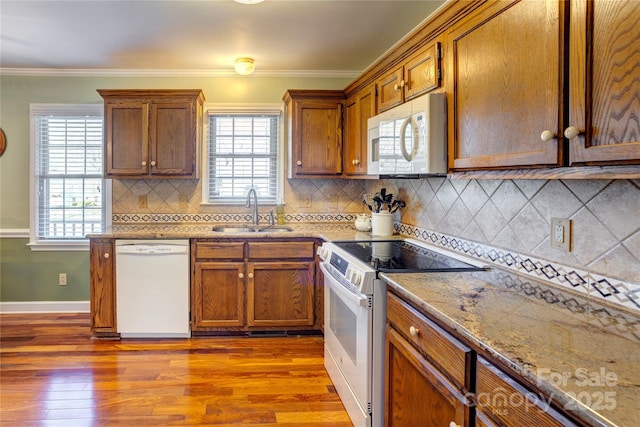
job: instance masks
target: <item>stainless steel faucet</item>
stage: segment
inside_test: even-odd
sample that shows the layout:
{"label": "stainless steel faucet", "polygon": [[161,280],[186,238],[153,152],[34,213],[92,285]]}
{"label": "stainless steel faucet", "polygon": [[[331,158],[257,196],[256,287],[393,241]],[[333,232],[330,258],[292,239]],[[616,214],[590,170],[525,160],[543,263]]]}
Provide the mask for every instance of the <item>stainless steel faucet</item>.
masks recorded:
{"label": "stainless steel faucet", "polygon": [[253,224],[257,226],[259,223],[258,205],[257,194],[254,188],[253,187],[248,191],[246,203],[246,208],[250,208],[251,206],[251,195],[253,194],[254,203],[253,218]]}

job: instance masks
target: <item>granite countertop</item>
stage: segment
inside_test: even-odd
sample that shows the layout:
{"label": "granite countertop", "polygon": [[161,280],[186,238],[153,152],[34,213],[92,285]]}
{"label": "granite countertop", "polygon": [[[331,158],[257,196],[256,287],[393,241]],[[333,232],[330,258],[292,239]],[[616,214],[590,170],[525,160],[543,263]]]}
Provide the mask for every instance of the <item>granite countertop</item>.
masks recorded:
{"label": "granite countertop", "polygon": [[[307,237],[318,238],[329,241],[344,240],[374,240],[370,232],[358,232],[352,223],[288,223],[284,225],[293,229],[292,231],[258,232],[235,233],[215,232],[211,229],[219,223],[209,223],[207,224],[188,224],[184,225],[168,224],[145,224],[115,225],[99,234],[87,234],[88,238],[144,239],[176,239],[199,238],[261,238],[265,239],[280,238],[292,238]],[[377,240],[390,238],[381,237]],[[260,224],[265,227],[268,224]],[[245,225],[239,223],[236,225]]]}
{"label": "granite countertop", "polygon": [[391,289],[436,320],[455,331],[482,354],[488,355],[513,370],[523,382],[531,384],[553,398],[559,405],[595,426],[636,426],[640,416],[640,317],[633,313],[602,305],[586,298],[547,285],[541,282],[501,269],[494,269],[490,271],[469,273],[440,273],[380,274]]}

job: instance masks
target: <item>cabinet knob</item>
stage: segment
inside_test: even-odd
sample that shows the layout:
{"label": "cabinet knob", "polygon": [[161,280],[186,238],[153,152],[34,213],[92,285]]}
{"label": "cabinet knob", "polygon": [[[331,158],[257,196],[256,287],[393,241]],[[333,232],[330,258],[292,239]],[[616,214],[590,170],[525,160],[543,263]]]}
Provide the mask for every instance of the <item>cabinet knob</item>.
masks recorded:
{"label": "cabinet knob", "polygon": [[155,166],[156,164],[156,162],[155,161],[151,161],[151,166]]}
{"label": "cabinet knob", "polygon": [[248,278],[252,279],[254,276],[254,274],[253,273],[249,273],[248,276]]}
{"label": "cabinet knob", "polygon": [[411,326],[409,330],[411,336],[415,337],[418,336],[419,332],[419,329],[418,329],[413,326]]}
{"label": "cabinet knob", "polygon": [[579,135],[581,133],[577,128],[573,126],[570,126],[564,130],[564,136],[568,139],[572,139]]}
{"label": "cabinet knob", "polygon": [[244,278],[244,274],[243,273],[239,273],[238,277],[241,279]]}
{"label": "cabinet knob", "polygon": [[296,165],[301,166],[302,165],[302,161],[300,160],[299,159],[296,163]]}
{"label": "cabinet knob", "polygon": [[103,255],[105,259],[106,259],[110,258],[110,254],[108,253],[106,253]]}
{"label": "cabinet knob", "polygon": [[403,80],[402,81],[401,79],[400,86],[402,89],[405,85],[405,81]]}
{"label": "cabinet knob", "polygon": [[454,421],[452,421],[449,423],[449,427],[462,427]]}
{"label": "cabinet knob", "polygon": [[141,164],[142,166],[146,166],[147,164],[147,162],[146,161],[142,161]]}
{"label": "cabinet knob", "polygon": [[352,162],[353,165],[359,165],[360,163],[361,162],[357,159],[354,159]]}
{"label": "cabinet knob", "polygon": [[555,134],[552,132],[548,130],[544,130],[541,134],[540,137],[542,141],[547,142],[555,138]]}
{"label": "cabinet knob", "polygon": [[399,84],[395,84],[394,87],[394,91],[398,91],[400,87]]}

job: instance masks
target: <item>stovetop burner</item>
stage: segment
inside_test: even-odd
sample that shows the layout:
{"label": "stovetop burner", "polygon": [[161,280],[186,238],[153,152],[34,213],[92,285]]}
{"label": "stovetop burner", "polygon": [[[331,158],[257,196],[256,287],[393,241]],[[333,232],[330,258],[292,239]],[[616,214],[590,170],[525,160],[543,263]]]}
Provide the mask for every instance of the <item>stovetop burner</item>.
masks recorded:
{"label": "stovetop burner", "polygon": [[409,242],[398,240],[390,240],[388,241],[360,241],[334,242],[334,244],[379,272],[419,272],[430,271],[434,272],[467,271],[476,271],[484,269]]}

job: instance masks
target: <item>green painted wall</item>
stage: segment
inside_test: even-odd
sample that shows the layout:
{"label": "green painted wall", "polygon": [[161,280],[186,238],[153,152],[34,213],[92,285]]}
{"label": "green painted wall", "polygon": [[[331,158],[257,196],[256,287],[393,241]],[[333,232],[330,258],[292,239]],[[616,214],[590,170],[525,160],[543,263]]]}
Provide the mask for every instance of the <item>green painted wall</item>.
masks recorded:
{"label": "green painted wall", "polygon": [[[44,77],[0,75],[0,125],[7,137],[7,148],[0,160],[0,230],[29,228],[30,209],[29,190],[29,104],[34,103],[102,103],[96,89],[203,89],[207,103],[280,103],[286,89],[343,89],[353,80],[344,78],[284,78],[252,76],[248,77],[90,77],[82,76]],[[26,245],[28,240],[21,238],[1,238],[0,243],[0,301],[85,301],[89,299],[89,277],[88,252],[32,252]],[[68,273],[68,285],[64,287],[58,285],[58,273]]]}

